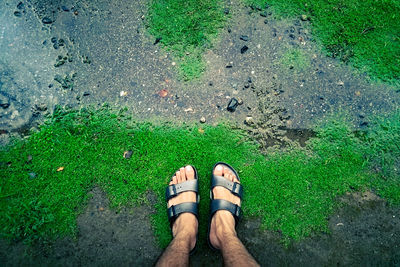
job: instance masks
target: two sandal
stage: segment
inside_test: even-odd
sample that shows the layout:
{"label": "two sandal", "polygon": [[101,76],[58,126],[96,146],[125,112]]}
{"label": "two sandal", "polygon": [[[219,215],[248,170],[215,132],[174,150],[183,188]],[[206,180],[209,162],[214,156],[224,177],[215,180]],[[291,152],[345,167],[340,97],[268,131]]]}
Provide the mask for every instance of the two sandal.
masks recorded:
{"label": "two sandal", "polygon": [[[214,175],[215,170],[218,165],[222,165],[223,167],[227,168],[235,175],[237,180],[240,181],[238,173],[228,164],[223,162],[219,162],[214,165],[212,172],[210,192],[211,203],[210,208],[210,215],[208,231],[208,244],[212,249],[217,250],[210,242],[210,228],[212,219],[216,212],[220,210],[227,210],[232,214],[235,220],[235,226],[236,226],[241,215],[241,210],[240,206],[224,199],[215,199],[214,197],[213,190],[217,185],[225,188],[242,201],[243,193],[243,186],[239,183],[228,180],[225,176]],[[181,193],[191,191],[196,193],[196,202],[185,202],[170,206],[167,210],[168,218],[172,229],[173,224],[180,214],[185,213],[191,213],[195,215],[198,220],[198,207],[200,198],[198,192],[199,187],[198,184],[198,177],[196,168],[192,166],[194,173],[194,179],[179,183],[170,185],[166,189],[166,200],[167,202]],[[192,255],[196,247],[191,252]]]}

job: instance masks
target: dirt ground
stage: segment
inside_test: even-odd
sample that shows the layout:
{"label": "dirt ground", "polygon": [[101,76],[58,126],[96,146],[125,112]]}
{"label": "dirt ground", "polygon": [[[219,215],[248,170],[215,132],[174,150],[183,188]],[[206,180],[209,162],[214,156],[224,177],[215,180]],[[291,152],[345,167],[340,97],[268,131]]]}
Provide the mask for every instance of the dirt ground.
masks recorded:
{"label": "dirt ground", "polygon": [[[235,1],[227,2],[232,18],[216,40],[213,48],[205,54],[208,69],[200,79],[187,83],[178,79],[173,57],[158,45],[154,45],[154,38],[147,34],[145,23],[148,1],[108,1],[102,0],[86,1],[30,0],[26,1],[0,0],[0,142],[6,143],[10,136],[22,134],[35,127],[58,105],[75,108],[90,105],[101,105],[106,102],[115,107],[128,107],[134,118],[155,121],[198,122],[203,116],[209,124],[225,121],[248,130],[264,148],[289,139],[302,143],[311,135],[313,126],[326,120],[331,114],[340,112],[352,122],[355,129],[364,129],[373,115],[383,115],[396,109],[400,102],[400,89],[369,81],[365,74],[357,72],[350,67],[323,55],[317,43],[313,41],[309,22],[298,19],[277,20],[272,12],[263,17]],[[396,266],[400,264],[400,209],[388,206],[384,201],[368,195],[345,196],[341,201],[347,203],[328,219],[330,232],[314,236],[285,248],[279,243],[279,234],[261,230],[258,218],[246,218],[239,226],[239,234],[248,249],[262,265],[373,265]],[[60,240],[53,244],[28,250],[21,244],[8,244],[6,240],[1,241],[0,261],[10,266],[23,265],[152,265],[161,252],[153,236],[149,219],[152,207],[141,207],[116,213],[108,208],[107,197],[96,187],[87,209],[78,219],[79,234],[77,240]],[[192,265],[222,265],[221,256],[212,252],[202,243],[192,260]],[[227,103],[234,97],[243,101],[234,113],[226,111]],[[297,51],[301,56],[301,64],[291,61],[286,51]],[[158,92],[163,89],[168,91],[167,97],[160,97]],[[239,52],[245,44],[249,49],[244,53]],[[42,23],[47,17],[52,23]],[[247,42],[239,38],[247,35]]]}

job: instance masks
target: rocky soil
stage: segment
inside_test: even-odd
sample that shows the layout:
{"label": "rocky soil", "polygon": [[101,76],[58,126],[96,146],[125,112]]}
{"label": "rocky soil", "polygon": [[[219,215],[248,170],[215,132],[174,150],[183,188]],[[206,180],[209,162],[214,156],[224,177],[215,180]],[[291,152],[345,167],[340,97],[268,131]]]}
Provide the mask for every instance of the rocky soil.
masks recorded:
{"label": "rocky soil", "polygon": [[[152,121],[199,122],[213,124],[223,121],[243,127],[256,137],[264,148],[290,140],[302,143],[311,135],[313,126],[327,120],[332,113],[343,113],[356,129],[364,129],[375,114],[383,115],[396,109],[400,102],[400,89],[369,81],[365,75],[338,61],[324,56],[318,44],[313,40],[309,21],[300,19],[278,20],[270,10],[261,14],[232,1],[228,6],[232,18],[215,41],[215,46],[204,55],[208,68],[200,79],[188,83],[177,79],[177,65],[169,54],[146,31],[146,16],[148,1],[110,1],[100,0],[86,1],[30,0],[24,1],[0,0],[0,140],[4,145],[12,135],[25,134],[36,126],[59,105],[74,108],[90,105],[98,106],[106,102],[115,107],[127,107],[135,118]],[[400,265],[399,244],[399,210],[388,207],[379,199],[356,201],[352,202],[329,219],[331,234],[316,236],[295,244],[286,250],[278,241],[279,235],[260,230],[258,219],[249,219],[240,226],[241,237],[255,257],[264,265],[335,265],[339,264]],[[28,258],[22,258],[24,247],[19,244],[9,245],[3,240],[0,260],[8,265],[18,265],[24,263],[52,265],[108,265],[112,263],[150,265],[161,252],[149,232],[148,209],[142,208],[117,214],[107,208],[107,199],[96,189],[87,210],[78,220],[80,232],[78,240],[64,240],[54,245],[52,250],[35,248]],[[216,255],[203,246],[193,258],[193,265],[215,264]],[[228,104],[234,98],[239,102],[233,113],[227,110]]]}

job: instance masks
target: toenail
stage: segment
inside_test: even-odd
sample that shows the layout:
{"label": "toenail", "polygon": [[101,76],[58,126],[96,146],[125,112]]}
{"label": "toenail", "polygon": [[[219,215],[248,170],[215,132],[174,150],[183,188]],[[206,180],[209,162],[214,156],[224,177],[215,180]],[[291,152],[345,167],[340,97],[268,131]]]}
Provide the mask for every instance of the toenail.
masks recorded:
{"label": "toenail", "polygon": [[192,169],[193,168],[189,165],[185,167],[187,171],[191,171]]}
{"label": "toenail", "polygon": [[216,170],[220,171],[224,168],[220,165],[218,165],[217,167],[216,165]]}

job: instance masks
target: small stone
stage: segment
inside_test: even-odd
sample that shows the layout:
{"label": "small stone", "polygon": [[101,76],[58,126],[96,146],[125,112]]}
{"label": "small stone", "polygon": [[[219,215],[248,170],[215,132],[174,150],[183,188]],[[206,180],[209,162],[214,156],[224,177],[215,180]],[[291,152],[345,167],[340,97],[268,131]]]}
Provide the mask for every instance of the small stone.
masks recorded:
{"label": "small stone", "polygon": [[300,16],[302,17],[300,17],[302,21],[307,21],[308,20],[308,16],[304,14],[302,15]]}
{"label": "small stone", "polygon": [[204,116],[200,118],[200,122],[203,123],[207,122],[206,121],[206,118]]}
{"label": "small stone", "polygon": [[53,47],[54,49],[58,49],[59,47],[60,46],[56,43],[54,43]]}
{"label": "small stone", "polygon": [[171,63],[173,67],[174,66],[176,65],[176,62],[173,62]]}
{"label": "small stone", "polygon": [[127,150],[129,151],[124,151],[123,156],[125,159],[130,159],[132,157],[133,151],[131,150]]}
{"label": "small stone", "polygon": [[89,96],[90,94],[90,92],[85,91],[83,94],[83,96]]}
{"label": "small stone", "polygon": [[43,23],[46,24],[51,24],[53,22],[50,18],[46,17],[45,16],[42,20]]}
{"label": "small stone", "polygon": [[74,13],[74,15],[78,16],[77,15],[79,14],[78,11],[75,10]]}
{"label": "small stone", "polygon": [[224,14],[229,14],[230,11],[229,8],[224,8]]}
{"label": "small stone", "polygon": [[229,27],[227,31],[229,32],[227,33],[231,33],[231,29]]}
{"label": "small stone", "polygon": [[245,83],[244,88],[246,88],[246,89],[250,87],[250,84],[249,83]]}
{"label": "small stone", "polygon": [[23,16],[21,15],[23,14],[19,11],[15,11],[14,14],[14,16],[19,17]]}
{"label": "small stone", "polygon": [[159,91],[158,94],[160,97],[165,98],[168,94],[168,90],[164,89],[163,89]]}
{"label": "small stone", "polygon": [[56,43],[57,42],[57,38],[56,37],[52,37],[51,40],[52,43]]}
{"label": "small stone", "polygon": [[29,178],[32,179],[36,178],[37,174],[33,172],[29,172],[31,173],[28,173]]}
{"label": "small stone", "polygon": [[227,109],[228,111],[233,112],[235,111],[238,105],[238,100],[236,98],[232,98],[228,104]]}
{"label": "small stone", "polygon": [[263,12],[261,12],[260,15],[262,17],[267,17],[267,12],[265,11]]}
{"label": "small stone", "polygon": [[213,82],[211,80],[209,83],[209,86],[213,86]]}
{"label": "small stone", "polygon": [[157,45],[162,39],[163,38],[160,37],[156,38],[155,43],[154,41],[153,45]]}
{"label": "small stone", "polygon": [[240,40],[247,41],[249,40],[249,37],[245,35],[241,35],[240,38]]}
{"label": "small stone", "polygon": [[238,103],[238,105],[242,105],[243,104],[243,100],[242,99],[238,97],[237,99]]}
{"label": "small stone", "polygon": [[241,53],[242,54],[243,54],[249,49],[246,45],[242,47],[240,51]]}
{"label": "small stone", "polygon": [[264,24],[268,24],[268,20],[266,18],[264,21]]}
{"label": "small stone", "polygon": [[101,212],[105,210],[103,207],[99,207],[99,211]]}
{"label": "small stone", "polygon": [[233,66],[231,61],[230,63],[226,65],[226,68],[232,68]]}
{"label": "small stone", "polygon": [[271,77],[274,79],[277,79],[278,78],[277,74],[275,74]]}
{"label": "small stone", "polygon": [[19,2],[17,6],[17,9],[21,10],[24,9],[24,4],[21,2]]}
{"label": "small stone", "polygon": [[69,8],[65,6],[61,6],[61,9],[66,12],[69,12],[71,10]]}
{"label": "small stone", "polygon": [[32,155],[28,155],[27,158],[27,163],[30,163],[31,162],[33,158]]}
{"label": "small stone", "polygon": [[249,116],[248,115],[245,119],[244,123],[247,125],[251,125],[254,124],[254,120],[253,117]]}
{"label": "small stone", "polygon": [[127,96],[128,93],[125,91],[121,91],[120,93],[120,97],[124,97]]}
{"label": "small stone", "polygon": [[293,34],[289,34],[289,36],[293,41],[295,39],[295,35]]}

